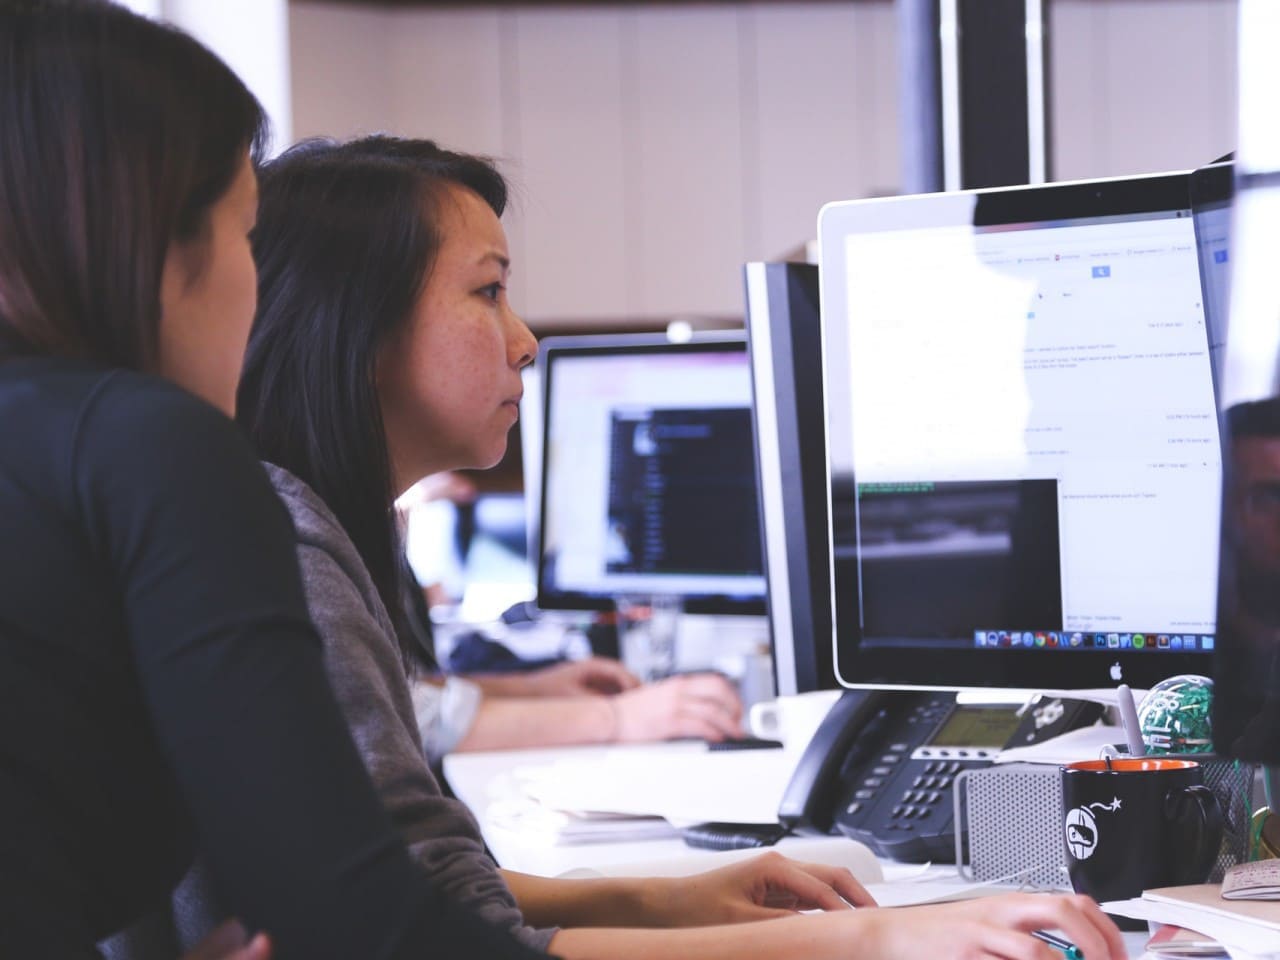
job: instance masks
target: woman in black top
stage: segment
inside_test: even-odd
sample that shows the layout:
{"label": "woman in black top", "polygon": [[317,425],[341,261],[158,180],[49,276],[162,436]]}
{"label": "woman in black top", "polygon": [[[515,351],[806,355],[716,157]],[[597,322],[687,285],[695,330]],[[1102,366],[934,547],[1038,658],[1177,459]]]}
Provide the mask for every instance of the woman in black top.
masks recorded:
{"label": "woman in black top", "polygon": [[199,847],[219,893],[248,926],[268,932],[278,958],[524,956],[525,950],[466,915],[443,911],[380,808],[331,695],[300,589],[290,523],[249,447],[229,419],[256,294],[248,237],[257,209],[252,157],[264,134],[261,108],[225,65],[189,37],[99,0],[0,1],[0,607],[0,957],[97,957],[94,943],[164,901]]}

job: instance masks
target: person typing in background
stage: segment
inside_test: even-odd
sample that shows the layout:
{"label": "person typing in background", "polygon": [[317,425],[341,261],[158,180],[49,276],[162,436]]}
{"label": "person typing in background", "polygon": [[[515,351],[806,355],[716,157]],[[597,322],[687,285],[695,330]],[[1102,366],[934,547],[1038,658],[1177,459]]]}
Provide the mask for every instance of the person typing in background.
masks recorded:
{"label": "person typing in background", "polygon": [[[428,759],[435,765],[449,752],[610,742],[631,743],[693,736],[713,741],[742,736],[742,706],[735,687],[719,673],[680,675],[650,684],[642,683],[618,661],[595,656],[524,670],[477,674],[446,672],[439,669],[428,604],[446,601],[447,562],[438,560],[427,586],[419,587],[414,570],[405,562],[400,571],[403,647],[418,669],[413,671],[412,694],[419,730]],[[403,540],[411,512],[444,499],[466,501],[475,497],[475,486],[460,474],[445,470],[420,479],[396,499],[398,529]],[[451,551],[437,549],[452,538],[441,524],[430,531],[431,545],[442,557]]]}

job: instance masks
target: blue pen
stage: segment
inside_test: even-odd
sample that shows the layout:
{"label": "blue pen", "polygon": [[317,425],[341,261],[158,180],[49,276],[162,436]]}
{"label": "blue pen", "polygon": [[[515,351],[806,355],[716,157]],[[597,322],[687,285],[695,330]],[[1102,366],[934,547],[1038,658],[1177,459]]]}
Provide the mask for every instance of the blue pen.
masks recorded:
{"label": "blue pen", "polygon": [[1039,930],[1031,931],[1031,935],[1061,952],[1067,960],[1084,960],[1084,954],[1078,947],[1069,941],[1050,933]]}

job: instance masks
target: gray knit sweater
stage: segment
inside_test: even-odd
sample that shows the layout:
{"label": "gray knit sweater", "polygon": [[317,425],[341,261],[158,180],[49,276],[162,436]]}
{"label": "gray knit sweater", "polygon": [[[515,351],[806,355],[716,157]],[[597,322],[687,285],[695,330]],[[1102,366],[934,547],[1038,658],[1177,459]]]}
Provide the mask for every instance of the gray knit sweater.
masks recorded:
{"label": "gray knit sweater", "polygon": [[462,803],[444,796],[423,754],[409,688],[390,619],[356,548],[331,511],[305,483],[281,468],[266,463],[269,478],[291,514],[298,536],[298,557],[311,617],[323,642],[327,672],[354,739],[383,803],[406,839],[411,856],[422,865],[446,895],[496,926],[507,928],[527,944],[545,951],[556,930],[526,928],[511,892],[484,848],[476,820]]}

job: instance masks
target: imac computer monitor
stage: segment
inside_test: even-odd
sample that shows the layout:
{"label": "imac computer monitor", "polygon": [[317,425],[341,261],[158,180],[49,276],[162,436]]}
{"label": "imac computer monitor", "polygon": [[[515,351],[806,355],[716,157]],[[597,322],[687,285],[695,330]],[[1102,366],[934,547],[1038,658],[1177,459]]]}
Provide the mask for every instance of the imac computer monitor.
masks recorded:
{"label": "imac computer monitor", "polygon": [[1221,447],[1187,172],[1171,174],[830,204],[819,215],[822,314],[836,668],[841,683],[1077,689],[1125,682],[1141,688],[1178,673],[1210,674],[1215,634]]}
{"label": "imac computer monitor", "polygon": [[617,596],[634,593],[678,595],[689,613],[763,615],[765,607],[751,419],[751,386],[744,338],[740,333],[676,343],[658,335],[549,337],[541,345],[538,365],[544,399],[541,499],[537,581],[537,606],[546,609],[611,609]]}
{"label": "imac computer monitor", "polygon": [[818,306],[818,268],[815,263],[753,262],[744,265],[746,320],[751,367],[755,439],[760,497],[761,531],[768,588],[768,618],[778,694],[784,695],[838,687],[833,668],[828,530],[821,369],[821,336]]}

